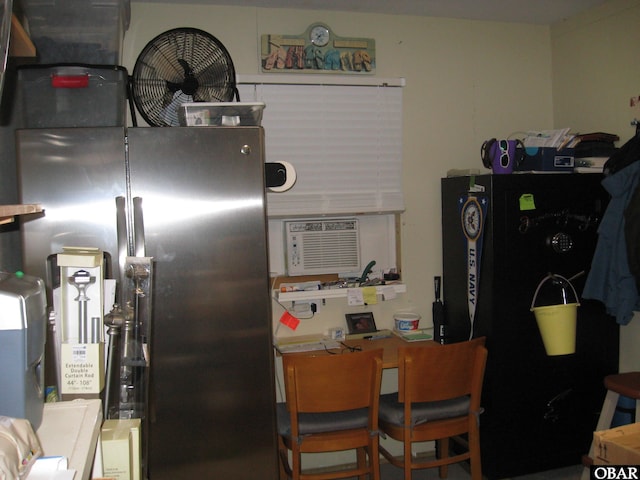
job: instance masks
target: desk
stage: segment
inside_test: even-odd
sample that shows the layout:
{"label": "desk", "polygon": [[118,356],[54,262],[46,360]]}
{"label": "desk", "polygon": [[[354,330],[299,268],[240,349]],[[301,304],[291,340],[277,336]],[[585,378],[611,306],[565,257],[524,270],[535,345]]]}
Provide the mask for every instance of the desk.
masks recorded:
{"label": "desk", "polygon": [[[383,350],[383,369],[398,368],[398,347],[434,347],[440,345],[433,340],[429,340],[414,342],[408,342],[395,335],[391,335],[390,337],[372,340],[364,339],[347,339],[343,343],[351,347],[359,346],[364,351],[372,350],[382,348]],[[331,354],[325,351],[317,350],[316,351],[289,353],[283,355],[298,355],[325,356]],[[335,349],[330,352],[339,352],[339,350]]]}

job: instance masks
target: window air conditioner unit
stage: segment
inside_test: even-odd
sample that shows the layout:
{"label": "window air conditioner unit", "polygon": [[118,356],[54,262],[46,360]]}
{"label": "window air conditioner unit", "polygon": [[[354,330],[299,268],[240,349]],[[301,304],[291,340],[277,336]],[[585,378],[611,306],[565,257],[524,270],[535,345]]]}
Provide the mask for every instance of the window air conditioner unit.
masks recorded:
{"label": "window air conditioner unit", "polygon": [[360,272],[360,249],[358,219],[324,219],[315,221],[284,221],[285,230],[287,273],[292,276],[300,275]]}

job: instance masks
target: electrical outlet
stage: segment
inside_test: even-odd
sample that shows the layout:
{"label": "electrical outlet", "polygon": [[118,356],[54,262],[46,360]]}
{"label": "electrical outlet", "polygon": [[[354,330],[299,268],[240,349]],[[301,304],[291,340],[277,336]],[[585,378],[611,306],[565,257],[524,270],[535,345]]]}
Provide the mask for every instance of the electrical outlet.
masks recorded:
{"label": "electrical outlet", "polygon": [[309,316],[313,316],[318,310],[319,302],[314,301],[293,301],[291,311],[294,315]]}

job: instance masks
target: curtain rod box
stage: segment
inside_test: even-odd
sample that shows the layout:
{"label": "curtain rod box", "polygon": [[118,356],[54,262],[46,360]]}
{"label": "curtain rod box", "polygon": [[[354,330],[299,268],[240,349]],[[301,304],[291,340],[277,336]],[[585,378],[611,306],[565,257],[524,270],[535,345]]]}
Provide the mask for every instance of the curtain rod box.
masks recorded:
{"label": "curtain rod box", "polygon": [[555,148],[543,147],[526,147],[523,151],[520,147],[516,151],[516,158],[522,160],[516,163],[515,171],[542,171],[565,172],[573,172],[575,160],[574,148],[568,148],[560,150]]}
{"label": "curtain rod box", "polygon": [[57,255],[57,262],[60,269],[61,286],[60,291],[60,305],[54,305],[54,309],[61,314],[61,350],[60,373],[61,382],[60,389],[63,400],[75,398],[65,395],[91,395],[86,398],[94,398],[104,389],[104,344],[103,340],[104,330],[103,316],[104,308],[104,253],[97,248],[63,247],[63,252]]}

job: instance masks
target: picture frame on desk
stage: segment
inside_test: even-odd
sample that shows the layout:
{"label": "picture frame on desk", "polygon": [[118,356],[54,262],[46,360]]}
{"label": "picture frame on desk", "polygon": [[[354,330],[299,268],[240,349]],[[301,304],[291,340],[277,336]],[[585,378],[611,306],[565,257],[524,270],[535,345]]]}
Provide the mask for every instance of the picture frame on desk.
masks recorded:
{"label": "picture frame on desk", "polygon": [[377,330],[374,317],[372,312],[364,312],[360,313],[351,313],[345,314],[349,334],[375,333]]}

